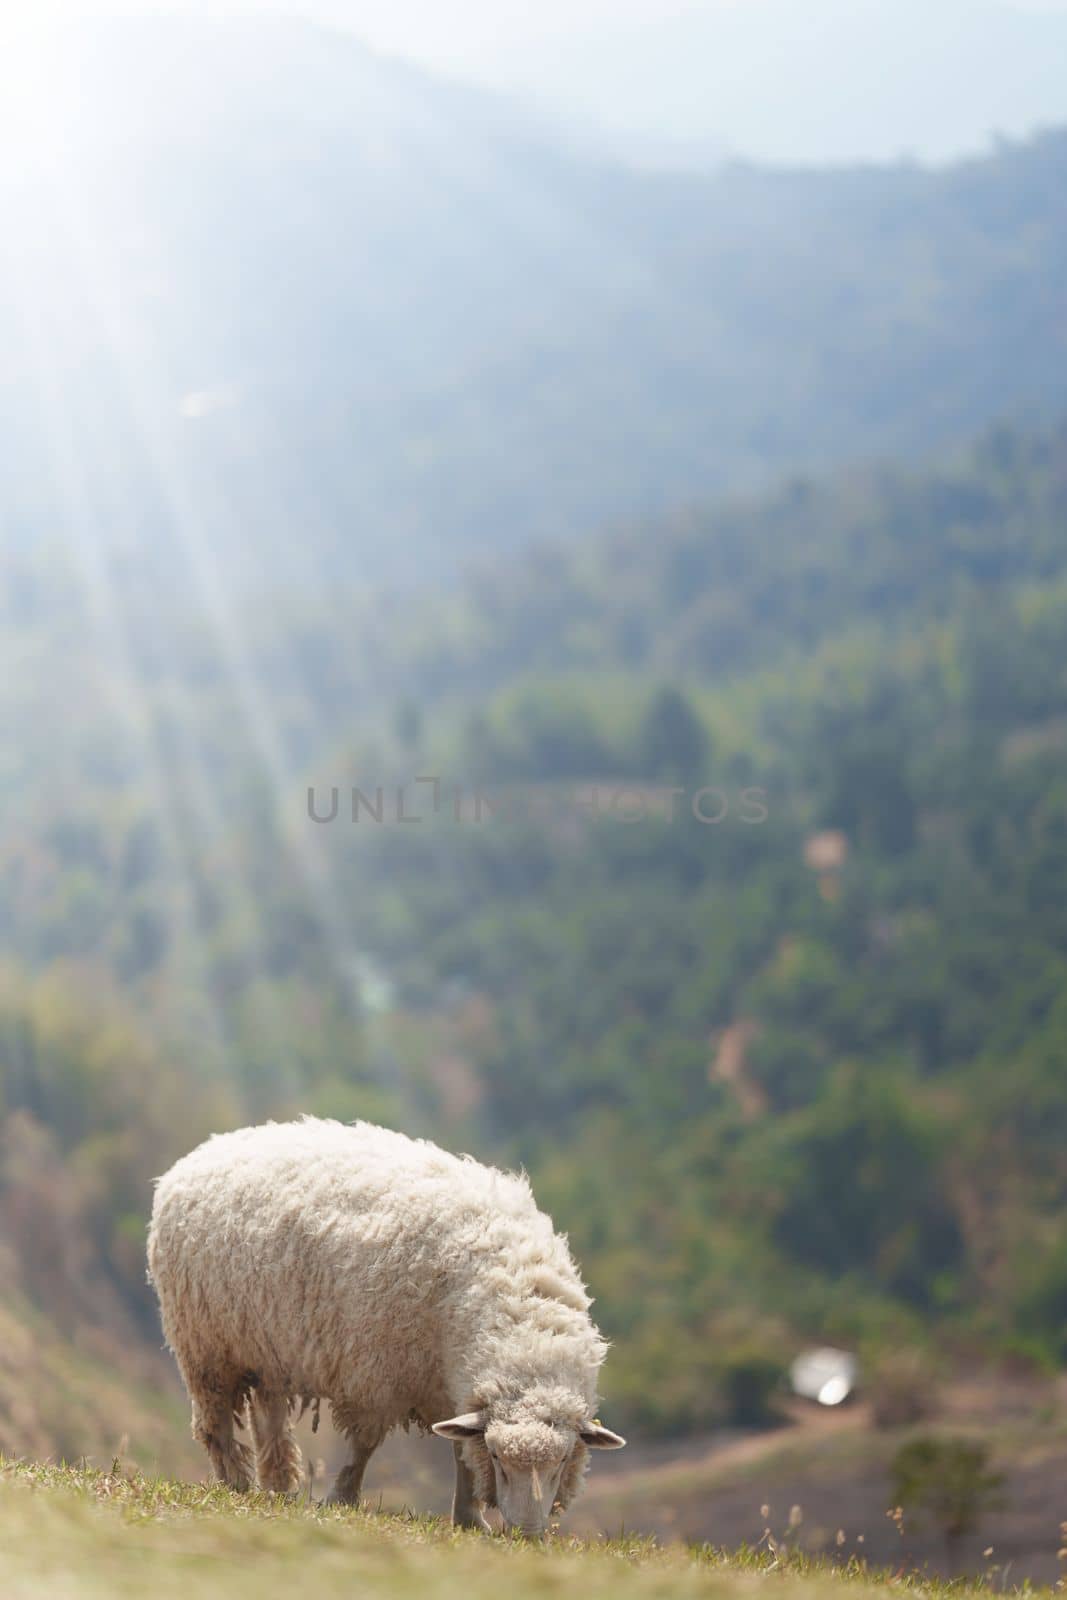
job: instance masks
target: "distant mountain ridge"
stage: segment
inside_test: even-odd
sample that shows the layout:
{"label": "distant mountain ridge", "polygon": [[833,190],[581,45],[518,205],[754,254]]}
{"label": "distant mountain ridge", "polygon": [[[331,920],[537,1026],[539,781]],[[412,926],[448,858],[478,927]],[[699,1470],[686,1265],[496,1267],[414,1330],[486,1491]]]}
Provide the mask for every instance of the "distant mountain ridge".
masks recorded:
{"label": "distant mountain ridge", "polygon": [[308,584],[454,569],[470,555],[645,513],[839,459],[924,449],[1001,416],[1041,419],[1066,407],[1067,135],[1059,132],[938,174],[911,167],[787,173],[734,165],[713,176],[636,174],[577,154],[499,100],[379,59],[346,37],[296,23],[153,18],[70,32],[5,141],[0,187],[7,222],[0,250],[0,339],[12,355],[0,372],[0,449],[7,537],[75,540],[82,549],[192,549],[190,560]]}
{"label": "distant mountain ridge", "polygon": [[565,116],[572,111],[630,150],[646,128],[674,140],[677,153],[688,143],[722,142],[751,160],[805,165],[846,161],[894,161],[905,151],[942,163],[981,150],[993,134],[1029,136],[1038,128],[1057,125],[1067,114],[1067,12],[1059,0],[1027,4],[1022,0],[861,0],[749,0],[740,4],[697,3],[646,7],[635,17],[625,7],[555,36],[501,64],[507,80]]}

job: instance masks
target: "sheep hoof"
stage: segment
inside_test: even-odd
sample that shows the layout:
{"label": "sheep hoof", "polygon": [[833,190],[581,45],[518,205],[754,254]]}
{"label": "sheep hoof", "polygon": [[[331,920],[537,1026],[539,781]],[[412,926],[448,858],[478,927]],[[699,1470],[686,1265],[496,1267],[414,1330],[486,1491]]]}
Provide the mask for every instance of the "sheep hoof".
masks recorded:
{"label": "sheep hoof", "polygon": [[492,1528],[481,1513],[476,1510],[462,1514],[453,1514],[452,1525],[456,1528],[470,1529],[486,1533],[492,1533]]}

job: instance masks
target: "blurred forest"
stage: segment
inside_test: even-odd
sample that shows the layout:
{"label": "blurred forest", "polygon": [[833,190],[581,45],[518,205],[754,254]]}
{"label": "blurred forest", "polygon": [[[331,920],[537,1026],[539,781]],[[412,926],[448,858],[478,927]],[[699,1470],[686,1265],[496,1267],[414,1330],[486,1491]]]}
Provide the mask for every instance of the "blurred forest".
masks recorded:
{"label": "blurred forest", "polygon": [[[45,544],[10,555],[0,591],[5,822],[0,857],[0,1202],[4,1223],[0,1278],[12,1297],[100,1354],[159,1344],[142,1258],[151,1178],[207,1131],[273,1114],[367,1115],[504,1162],[526,1162],[541,1202],[569,1232],[615,1349],[605,1375],[613,1422],[664,1434],[762,1418],[774,1379],[802,1339],[837,1339],[870,1354],[905,1343],[1053,1365],[1067,1359],[1067,1075],[1067,433],[1002,427],[928,464],[793,479],[762,496],[635,523],[580,545],[547,545],[472,572],[455,590],[308,597],[271,584],[213,614],[167,594],[130,552],[71,556]],[[457,821],[447,806],[415,827],[350,819],[347,794],[430,775],[566,796],[582,784],[717,786],[732,802],[721,825],[700,825],[686,806],[631,826],[558,807],[510,821]],[[307,787],[343,797],[330,826],[308,819]],[[735,801],[744,789],[763,790],[766,821],[745,822]]]}

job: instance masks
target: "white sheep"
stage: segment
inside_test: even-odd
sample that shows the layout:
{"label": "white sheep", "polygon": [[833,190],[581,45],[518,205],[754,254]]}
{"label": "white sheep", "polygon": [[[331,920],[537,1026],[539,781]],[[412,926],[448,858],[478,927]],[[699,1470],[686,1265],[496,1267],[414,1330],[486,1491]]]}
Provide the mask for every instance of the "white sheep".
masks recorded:
{"label": "white sheep", "polygon": [[[537,1208],[527,1180],[379,1127],[306,1118],[212,1137],[158,1179],[148,1241],[149,1274],[159,1296],[164,1331],[192,1401],[194,1436],[205,1445],[217,1477],[237,1488],[249,1487],[254,1472],[261,1488],[291,1492],[300,1482],[300,1455],[291,1427],[294,1406],[325,1399],[351,1450],[330,1499],[356,1504],[369,1457],[392,1428],[413,1422],[455,1442],[454,1523],[486,1527],[480,1507],[498,1506],[506,1527],[542,1534],[554,1507],[566,1507],[579,1487],[590,1448],[619,1448],[626,1442],[596,1421],[596,1379],[607,1348],[587,1312],[591,1303],[564,1239]],[[253,1450],[233,1436],[248,1411]]]}

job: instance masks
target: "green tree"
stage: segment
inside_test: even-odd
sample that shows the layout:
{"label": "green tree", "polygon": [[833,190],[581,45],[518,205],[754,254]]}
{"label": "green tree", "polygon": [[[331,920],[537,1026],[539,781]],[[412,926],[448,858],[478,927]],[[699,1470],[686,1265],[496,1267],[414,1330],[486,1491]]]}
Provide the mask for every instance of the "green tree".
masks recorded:
{"label": "green tree", "polygon": [[911,1440],[894,1455],[890,1470],[894,1504],[929,1517],[942,1529],[951,1563],[963,1537],[977,1528],[986,1512],[1003,1504],[1003,1475],[989,1469],[987,1444],[978,1441],[924,1437]]}
{"label": "green tree", "polygon": [[684,693],[674,686],[664,686],[654,695],[643,716],[638,733],[637,752],[643,776],[652,781],[673,780],[686,785],[697,782],[706,772],[710,755],[710,741],[703,723]]}

